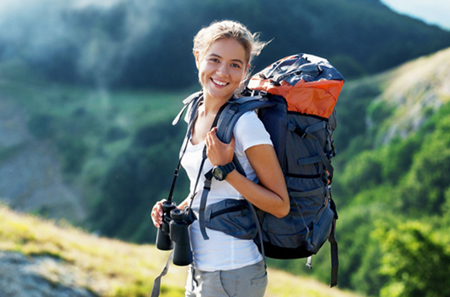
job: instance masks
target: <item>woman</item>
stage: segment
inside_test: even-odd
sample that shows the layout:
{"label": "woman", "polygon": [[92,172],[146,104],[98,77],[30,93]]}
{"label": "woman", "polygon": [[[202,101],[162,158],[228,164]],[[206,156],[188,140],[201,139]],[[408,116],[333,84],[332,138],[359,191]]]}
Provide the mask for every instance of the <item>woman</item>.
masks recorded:
{"label": "woman", "polygon": [[[289,199],[283,175],[268,133],[254,111],[248,112],[241,117],[234,128],[232,141],[228,144],[221,142],[216,135],[216,128],[211,129],[212,124],[221,107],[229,100],[240,87],[249,69],[251,58],[259,53],[265,44],[257,41],[256,35],[249,32],[242,24],[231,21],[214,22],[195,36],[193,53],[199,73],[199,78],[203,91],[203,100],[198,108],[198,113],[182,163],[191,181],[190,193],[194,193],[177,207],[182,208],[192,203],[193,209],[198,209],[203,188],[204,174],[215,166],[226,166],[231,163],[235,153],[247,176],[244,176],[234,169],[225,176],[224,180],[213,180],[208,197],[208,205],[226,199],[246,199],[260,209],[279,217],[287,215],[289,211]],[[267,285],[266,267],[255,243],[251,240],[244,240],[233,237],[219,231],[208,229],[209,240],[204,240],[201,234],[199,224],[196,220],[189,228],[194,261],[190,270],[186,287],[186,296],[263,296]],[[161,201],[153,207],[152,218],[155,226],[159,228],[162,221]],[[196,183],[202,157],[202,152],[205,145],[207,149],[207,159],[203,167],[200,182]]]}

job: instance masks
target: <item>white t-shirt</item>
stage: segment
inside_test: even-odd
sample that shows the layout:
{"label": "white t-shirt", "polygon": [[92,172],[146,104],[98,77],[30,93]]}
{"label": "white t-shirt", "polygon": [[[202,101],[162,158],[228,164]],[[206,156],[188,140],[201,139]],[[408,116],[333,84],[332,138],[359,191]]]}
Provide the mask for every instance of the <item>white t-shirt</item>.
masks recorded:
{"label": "white t-shirt", "polygon": [[[206,231],[210,240],[204,240],[199,228],[199,221],[197,220],[189,227],[195,268],[205,271],[230,270],[236,269],[259,262],[263,259],[253,240],[244,240],[236,238],[219,231],[212,230],[207,227]],[[250,147],[262,144],[272,144],[270,137],[266,130],[254,111],[250,111],[241,116],[234,128],[233,133],[235,140],[235,153],[247,176],[251,180],[257,182],[257,177],[246,156],[245,151]],[[204,174],[208,172],[212,167],[210,161],[206,159],[199,182],[196,189],[194,190],[195,185],[202,158],[203,149],[205,145],[205,141],[196,145],[192,145],[189,141],[185,154],[182,161],[182,165],[186,171],[190,180],[190,193],[196,192],[192,206],[195,211],[199,209],[200,202],[204,184]],[[213,178],[210,191],[207,198],[207,205],[215,203],[225,199],[244,199],[242,195],[226,181],[218,181]]]}

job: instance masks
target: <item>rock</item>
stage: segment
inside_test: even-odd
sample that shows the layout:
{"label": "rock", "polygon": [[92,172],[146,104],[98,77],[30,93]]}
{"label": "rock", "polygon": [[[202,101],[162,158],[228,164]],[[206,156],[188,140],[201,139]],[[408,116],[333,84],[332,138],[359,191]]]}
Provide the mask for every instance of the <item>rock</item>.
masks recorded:
{"label": "rock", "polygon": [[[0,296],[15,297],[49,297],[53,296],[58,297],[94,297],[98,296],[85,288],[76,285],[75,276],[65,264],[58,260],[50,257],[27,257],[22,254],[14,252],[0,252]],[[56,282],[47,278],[45,275],[56,274],[59,279],[65,279],[65,282]],[[48,270],[49,262],[57,272]]]}

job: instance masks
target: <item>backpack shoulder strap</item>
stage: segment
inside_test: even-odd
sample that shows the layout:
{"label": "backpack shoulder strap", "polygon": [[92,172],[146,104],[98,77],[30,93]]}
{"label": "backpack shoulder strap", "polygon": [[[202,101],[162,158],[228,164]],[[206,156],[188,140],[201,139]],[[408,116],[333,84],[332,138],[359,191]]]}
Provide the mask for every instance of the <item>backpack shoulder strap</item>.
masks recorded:
{"label": "backpack shoulder strap", "polygon": [[174,172],[174,176],[168,197],[166,198],[171,202],[173,198],[173,194],[181,166],[181,162],[188,145],[190,135],[195,117],[196,117],[198,105],[202,98],[202,92],[196,92],[184,100],[183,99],[184,106],[172,123],[173,126],[177,124],[187,108],[188,108],[188,112],[189,120],[187,130],[182,145],[180,149],[180,154],[178,163],[176,168]]}
{"label": "backpack shoulder strap", "polygon": [[198,105],[198,102],[201,98],[203,94],[202,90],[198,92],[194,93],[185,99],[183,101],[184,106],[175,118],[172,123],[172,125],[176,125],[179,121],[186,110],[189,106],[189,113],[187,113],[191,115],[192,118],[193,110],[194,106]]}
{"label": "backpack shoulder strap", "polygon": [[241,116],[245,113],[249,111],[272,106],[276,104],[270,101],[267,97],[259,96],[252,97],[243,97],[237,98],[229,102],[229,103],[220,116],[217,126],[217,135],[220,140],[225,143],[229,143],[231,140],[234,127]]}
{"label": "backpack shoulder strap", "polygon": [[[228,144],[231,140],[234,128],[234,127],[241,116],[245,113],[249,111],[267,107],[274,106],[276,103],[269,101],[267,97],[259,96],[255,96],[251,97],[245,97],[235,98],[229,102],[221,114],[218,120],[217,125],[217,136],[221,141]],[[236,168],[242,175],[246,176],[245,172],[242,167],[237,158],[234,154],[233,161]]]}

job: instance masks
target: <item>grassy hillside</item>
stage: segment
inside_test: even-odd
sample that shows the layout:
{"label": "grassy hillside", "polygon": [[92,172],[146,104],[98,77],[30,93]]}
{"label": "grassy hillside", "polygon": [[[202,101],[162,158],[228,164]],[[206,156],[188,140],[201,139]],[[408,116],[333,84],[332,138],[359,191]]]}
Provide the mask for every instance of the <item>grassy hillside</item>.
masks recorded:
{"label": "grassy hillside", "polygon": [[[97,296],[121,296],[125,297],[144,296],[149,296],[153,284],[153,280],[160,272],[168,256],[167,252],[158,251],[153,245],[140,245],[125,243],[117,240],[102,238],[86,233],[79,229],[69,226],[64,220],[56,221],[43,220],[33,216],[15,213],[1,204],[0,209],[0,251],[15,252],[22,253],[31,259],[46,258],[54,260],[51,266],[48,262],[40,262],[39,267],[35,268],[36,273],[54,285],[61,283],[68,286],[85,288]],[[293,296],[338,297],[356,297],[356,295],[335,288],[331,289],[325,285],[308,278],[296,277],[280,271],[269,269],[269,286],[266,296],[271,297]],[[184,287],[186,271],[186,267],[179,267],[171,265],[168,275],[163,278],[161,296],[173,297],[184,296]],[[5,292],[6,288],[0,287],[0,293]]]}
{"label": "grassy hillside", "polygon": [[425,56],[402,65],[390,71],[363,79],[346,83],[337,104],[339,126],[335,134],[335,140],[342,154],[336,158],[338,163],[345,162],[357,154],[367,149],[371,149],[387,144],[395,138],[403,139],[416,132],[427,122],[431,115],[435,113],[444,105],[450,101],[450,91],[448,82],[450,78],[450,47],[431,55]]}

